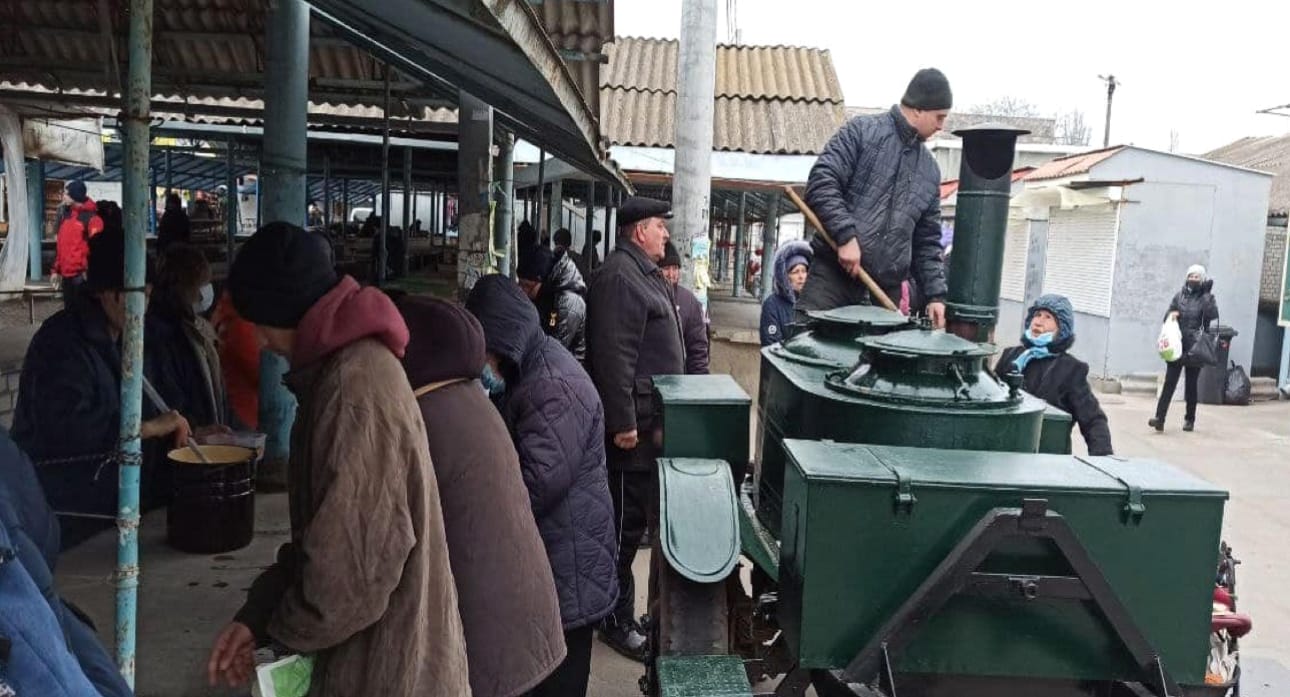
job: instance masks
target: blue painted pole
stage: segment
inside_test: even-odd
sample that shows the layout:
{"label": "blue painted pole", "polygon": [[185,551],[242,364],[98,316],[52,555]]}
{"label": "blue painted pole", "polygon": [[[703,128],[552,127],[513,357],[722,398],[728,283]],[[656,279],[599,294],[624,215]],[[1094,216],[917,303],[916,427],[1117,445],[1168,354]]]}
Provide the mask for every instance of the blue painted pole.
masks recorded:
{"label": "blue painted pole", "polygon": [[[259,192],[262,216],[267,221],[284,221],[299,225],[306,218],[307,102],[309,7],[301,0],[271,0],[268,10],[265,119]],[[262,470],[262,482],[272,486],[285,485],[286,464],[289,453],[289,437],[298,404],[282,380],[289,367],[286,360],[268,351],[261,353],[259,409],[259,430],[268,436]]]}
{"label": "blue painted pole", "polygon": [[45,202],[44,193],[45,177],[43,160],[34,160],[26,164],[29,219],[31,232],[29,244],[29,278],[37,282],[43,278],[42,247],[45,219]]}
{"label": "blue painted pole", "polygon": [[116,583],[116,655],[118,666],[127,683],[133,688],[135,680],[136,618],[139,577],[138,532],[140,520],[139,491],[142,454],[140,438],[144,347],[143,330],[145,303],[146,232],[148,227],[148,196],[153,8],[152,0],[131,0],[129,17],[129,76],[125,107],[125,164],[123,194],[125,249],[126,320],[123,330],[120,439],[121,443],[117,523],[119,532]]}

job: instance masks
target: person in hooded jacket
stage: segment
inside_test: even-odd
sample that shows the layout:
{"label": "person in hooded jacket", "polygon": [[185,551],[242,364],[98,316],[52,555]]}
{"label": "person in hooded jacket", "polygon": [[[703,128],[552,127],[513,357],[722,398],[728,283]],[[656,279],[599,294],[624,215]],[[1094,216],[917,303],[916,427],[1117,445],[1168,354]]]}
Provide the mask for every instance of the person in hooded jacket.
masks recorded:
{"label": "person in hooded jacket", "polygon": [[444,512],[444,524],[466,642],[472,697],[517,697],[534,688],[561,664],[566,654],[560,610],[552,569],[530,507],[521,465],[505,424],[479,381],[486,361],[484,331],[475,317],[457,303],[425,297],[406,296],[395,301],[408,326],[410,339],[403,363],[423,416]]}
{"label": "person in hooded jacket", "polygon": [[1166,364],[1165,382],[1158,402],[1155,417],[1149,420],[1149,426],[1159,432],[1163,431],[1169,407],[1175,393],[1180,377],[1185,375],[1186,382],[1184,395],[1186,408],[1185,412],[1183,430],[1189,432],[1194,430],[1198,397],[1198,382],[1202,366],[1190,353],[1200,333],[1207,330],[1220,319],[1217,304],[1212,292],[1213,280],[1208,277],[1204,266],[1197,264],[1188,268],[1184,286],[1171,300],[1165,319],[1175,318],[1181,331],[1183,353],[1182,357]]}
{"label": "person in hooded jacket", "polygon": [[64,191],[62,201],[66,215],[59,221],[56,242],[56,256],[51,272],[51,281],[63,287],[65,307],[69,307],[77,291],[83,283],[89,266],[90,240],[104,230],[104,221],[97,213],[97,205],[87,194],[86,186],[83,181],[75,180],[67,184]]}
{"label": "person in hooded jacket", "polygon": [[[51,697],[70,695],[90,695],[94,697],[127,697],[133,694],[86,617],[60,597],[55,587],[54,572],[60,548],[59,524],[43,494],[30,459],[18,447],[4,429],[0,427],[0,637],[25,640],[33,651],[13,650],[0,671],[0,685],[8,678],[18,695],[30,694]],[[43,630],[14,632],[13,622],[33,622]],[[10,593],[19,585],[9,581],[25,581],[23,571],[31,584],[21,592],[21,602]],[[40,682],[37,672],[47,678],[61,675],[60,686]],[[22,664],[29,660],[44,664],[31,674]]]}
{"label": "person in hooded jacket", "polygon": [[1073,306],[1068,299],[1060,295],[1048,294],[1037,299],[1027,312],[1020,345],[1003,350],[994,370],[1000,376],[1015,372],[1023,375],[1023,388],[1031,394],[1069,413],[1078,425],[1087,447],[1088,454],[1095,456],[1112,455],[1113,451],[1108,421],[1088,381],[1089,366],[1068,353],[1075,339]]}
{"label": "person in hooded jacket", "polygon": [[203,315],[211,309],[214,297],[209,264],[198,248],[182,243],[174,243],[167,247],[159,265],[157,279],[148,307],[149,331],[145,341],[151,343],[152,370],[149,376],[167,404],[184,414],[194,428],[229,424],[229,413],[216,331]]}
{"label": "person in hooded jacket", "polygon": [[760,340],[763,347],[791,339],[792,328],[795,322],[794,309],[798,294],[805,284],[813,256],[810,244],[803,240],[793,240],[782,245],[776,254],[774,264],[774,291],[762,304],[760,327]]}
{"label": "person in hooded jacket", "polygon": [[166,195],[165,209],[157,227],[157,233],[156,248],[158,255],[164,255],[169,247],[174,244],[188,244],[191,240],[191,223],[181,198],[177,193],[170,193]]}
{"label": "person in hooded jacket", "polygon": [[682,326],[685,351],[685,374],[691,375],[709,374],[709,341],[708,324],[705,311],[701,303],[691,290],[680,285],[681,263],[679,252],[672,242],[668,241],[665,246],[665,254],[659,265],[664,277],[673,289],[675,306]]}
{"label": "person in hooded jacket", "polygon": [[543,540],[555,579],[568,655],[556,673],[530,694],[539,697],[580,697],[586,694],[595,626],[614,609],[619,591],[615,565],[616,534],[606,466],[604,414],[598,392],[586,372],[559,342],[543,333],[536,310],[514,282],[504,276],[490,275],[479,280],[467,298],[466,308],[478,318],[484,330],[488,362],[484,369],[484,386],[489,389],[514,442],[532,510]]}
{"label": "person in hooded jacket", "polygon": [[517,281],[520,287],[536,306],[544,333],[558,340],[581,364],[586,358],[586,302],[584,298],[587,288],[582,276],[566,249],[555,253],[541,246],[531,247],[519,256],[516,272]]}
{"label": "person in hooded jacket", "polygon": [[276,642],[294,653],[314,655],[310,696],[459,697],[470,694],[465,642],[451,568],[438,486],[430,458],[422,415],[401,363],[408,341],[408,328],[390,298],[375,288],[361,288],[351,276],[337,276],[315,234],[280,220],[262,227],[241,248],[229,272],[229,286],[237,312],[255,325],[267,349],[289,359],[286,382],[299,401],[291,436],[287,479],[292,540],[278,550],[276,563],[253,581],[244,606],[216,638],[207,666],[209,682],[242,685],[254,674],[254,647]]}

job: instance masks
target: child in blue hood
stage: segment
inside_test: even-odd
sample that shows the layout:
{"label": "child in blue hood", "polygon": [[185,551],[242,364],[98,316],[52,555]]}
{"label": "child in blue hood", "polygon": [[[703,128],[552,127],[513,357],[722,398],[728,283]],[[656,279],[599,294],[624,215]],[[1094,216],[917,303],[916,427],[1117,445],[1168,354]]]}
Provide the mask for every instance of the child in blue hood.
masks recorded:
{"label": "child in blue hood", "polygon": [[773,270],[774,292],[763,302],[760,325],[760,340],[762,347],[785,341],[789,336],[794,319],[793,310],[798,294],[805,283],[813,255],[810,244],[802,239],[784,243],[776,254]]}
{"label": "child in blue hood", "polygon": [[1023,386],[1026,391],[1069,413],[1080,428],[1089,454],[1096,456],[1113,454],[1108,421],[1088,382],[1089,365],[1067,353],[1074,341],[1074,310],[1069,300],[1057,294],[1042,295],[1027,312],[1020,345],[1004,350],[994,370],[999,376],[1018,371],[1023,377]]}

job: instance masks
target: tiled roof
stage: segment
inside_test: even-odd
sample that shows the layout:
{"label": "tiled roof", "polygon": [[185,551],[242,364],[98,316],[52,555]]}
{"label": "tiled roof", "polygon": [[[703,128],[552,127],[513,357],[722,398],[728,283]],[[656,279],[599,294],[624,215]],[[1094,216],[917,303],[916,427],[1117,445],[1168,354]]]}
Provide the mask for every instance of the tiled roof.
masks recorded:
{"label": "tiled roof", "polygon": [[1041,165],[1024,178],[1028,181],[1035,181],[1057,179],[1088,173],[1092,167],[1122,151],[1125,146],[1114,146],[1109,148],[1058,158]]}
{"label": "tiled roof", "polygon": [[1290,213],[1290,134],[1272,137],[1246,137],[1202,155],[1203,159],[1274,173],[1269,204],[1269,212],[1280,215]]}
{"label": "tiled roof", "polygon": [[[844,100],[828,50],[788,47],[718,46],[714,125],[714,150],[766,154],[816,154],[844,121]],[[657,147],[674,147],[678,42],[672,40],[620,38],[604,47],[610,61],[601,72],[601,131],[612,144]]]}
{"label": "tiled roof", "polygon": [[[944,200],[950,196],[956,194],[959,188],[959,179],[953,179],[942,182],[940,186],[940,199]],[[1013,185],[1024,179],[1037,168],[1034,167],[1023,167],[1013,170],[1010,181]]]}

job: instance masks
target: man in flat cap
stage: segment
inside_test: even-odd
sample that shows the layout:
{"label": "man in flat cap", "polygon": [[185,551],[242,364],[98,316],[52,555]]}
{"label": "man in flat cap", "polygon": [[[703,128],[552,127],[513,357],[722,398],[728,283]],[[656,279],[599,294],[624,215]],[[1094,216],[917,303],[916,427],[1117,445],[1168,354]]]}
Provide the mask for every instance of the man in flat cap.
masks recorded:
{"label": "man in flat cap", "polygon": [[654,461],[658,454],[651,433],[656,424],[652,394],[653,376],[685,374],[685,354],[683,336],[672,289],[657,264],[664,259],[669,234],[664,220],[672,217],[669,203],[648,198],[631,197],[618,210],[618,244],[595,275],[588,295],[587,366],[604,405],[610,489],[618,531],[618,562],[619,600],[614,612],[602,622],[601,638],[612,648],[629,657],[643,661],[648,641],[634,616],[634,588],[632,562],[647,525],[647,513],[656,489]]}
{"label": "man in flat cap", "polygon": [[862,268],[891,298],[899,298],[902,283],[911,277],[926,302],[926,312],[937,328],[944,325],[946,282],[941,243],[939,196],[940,170],[924,142],[941,130],[953,102],[948,80],[938,69],[926,68],[915,74],[899,104],[884,113],[853,118],[832,137],[810,172],[805,198],[838,248],[836,252],[817,234],[812,241],[815,260],[796,304],[799,322],[805,319],[805,312],[858,304],[876,304],[858,277]]}

